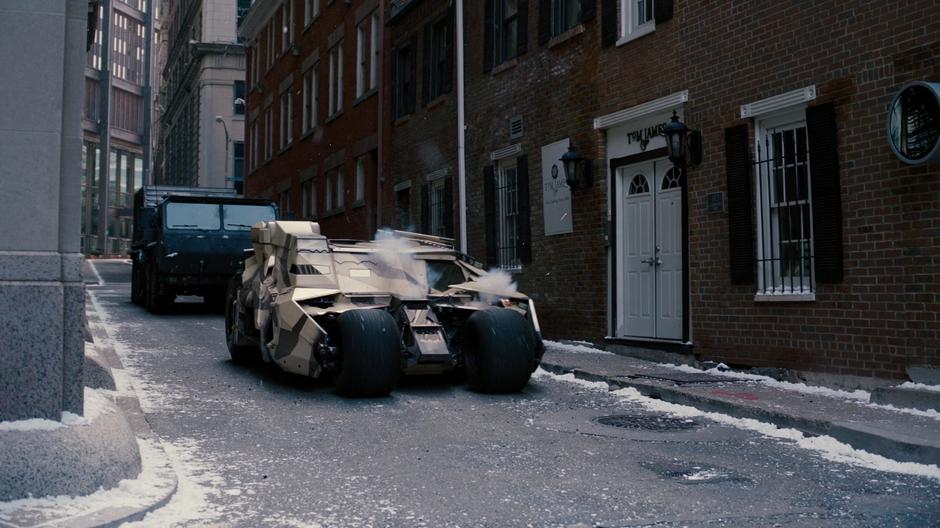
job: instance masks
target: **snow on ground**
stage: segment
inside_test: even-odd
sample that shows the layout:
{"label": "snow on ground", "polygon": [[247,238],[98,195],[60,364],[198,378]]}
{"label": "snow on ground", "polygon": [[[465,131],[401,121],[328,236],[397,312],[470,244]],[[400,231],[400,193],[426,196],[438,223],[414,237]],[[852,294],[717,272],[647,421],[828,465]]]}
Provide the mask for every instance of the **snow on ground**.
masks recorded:
{"label": "snow on ground", "polygon": [[108,508],[120,508],[139,509],[155,502],[167,493],[170,482],[167,478],[169,468],[164,464],[165,460],[155,442],[143,439],[137,439],[141,455],[142,470],[136,479],[127,479],[120,481],[116,487],[107,490],[101,489],[89,495],[76,497],[66,496],[21,499],[12,501],[0,502],[0,521],[12,522],[14,512],[17,517],[44,518],[46,513],[53,518],[56,526],[68,526],[72,520],[83,515]]}
{"label": "snow on ground", "polygon": [[930,385],[921,383],[917,383],[908,381],[904,383],[897,386],[897,388],[913,390],[929,391],[934,392],[940,392],[940,385]]}
{"label": "snow on ground", "polygon": [[[765,436],[794,444],[802,448],[812,451],[829,460],[886,472],[926,477],[940,480],[940,466],[897,461],[856,449],[829,436],[820,436],[808,437],[796,429],[783,428],[753,419],[737,418],[722,414],[702,411],[696,408],[646,397],[633,388],[624,388],[609,393],[624,401],[641,405],[648,410],[685,418],[700,417],[741,429],[753,431]],[[539,368],[533,376],[537,379],[547,378],[575,384],[592,390],[609,391],[609,384],[602,382],[594,382],[578,379],[572,374],[556,375]]]}
{"label": "snow on ground", "polygon": [[576,342],[565,343],[547,340],[544,341],[545,346],[565,352],[576,353],[605,354],[612,355],[612,353],[589,346],[591,344],[586,342],[581,342],[583,345]]}
{"label": "snow on ground", "polygon": [[62,412],[60,421],[36,418],[21,420],[0,422],[0,431],[49,431],[68,426],[74,426],[87,425],[101,415],[113,412],[113,404],[98,390],[85,387],[84,392],[84,414],[80,416],[67,411]]}

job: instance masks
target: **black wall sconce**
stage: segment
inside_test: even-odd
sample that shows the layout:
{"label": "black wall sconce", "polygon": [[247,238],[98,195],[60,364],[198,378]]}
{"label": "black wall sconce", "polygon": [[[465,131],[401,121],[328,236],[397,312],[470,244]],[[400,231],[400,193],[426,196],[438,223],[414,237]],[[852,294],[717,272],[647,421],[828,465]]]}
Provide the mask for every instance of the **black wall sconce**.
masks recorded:
{"label": "black wall sconce", "polygon": [[566,178],[566,182],[571,189],[575,189],[579,187],[589,188],[593,182],[592,160],[580,156],[575,149],[573,145],[569,145],[569,150],[559,160],[563,162]]}
{"label": "black wall sconce", "polygon": [[663,131],[666,141],[668,156],[670,160],[673,164],[678,165],[683,164],[686,160],[687,151],[688,151],[689,163],[696,166],[702,162],[702,135],[700,130],[689,130],[687,126],[679,120],[677,113],[674,110],[670,121],[665,127]]}

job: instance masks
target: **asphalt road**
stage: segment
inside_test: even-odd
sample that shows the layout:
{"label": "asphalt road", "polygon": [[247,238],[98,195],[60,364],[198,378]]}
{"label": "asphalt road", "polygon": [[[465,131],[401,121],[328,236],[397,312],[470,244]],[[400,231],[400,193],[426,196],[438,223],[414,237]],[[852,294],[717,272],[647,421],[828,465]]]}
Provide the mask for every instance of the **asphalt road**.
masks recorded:
{"label": "asphalt road", "polygon": [[[89,285],[141,401],[148,421],[181,474],[180,490],[170,504],[144,521],[152,526],[640,526],[940,526],[940,482],[832,462],[787,443],[704,420],[673,423],[603,392],[540,375],[518,395],[494,396],[475,394],[455,380],[438,378],[409,379],[387,399],[354,400],[337,397],[327,384],[263,368],[234,365],[224,345],[223,315],[206,308],[197,297],[184,299],[171,315],[154,316],[129,302],[129,263],[99,260],[95,264],[104,285]],[[652,419],[652,425],[684,428],[661,431],[612,427],[594,421],[613,414]]]}

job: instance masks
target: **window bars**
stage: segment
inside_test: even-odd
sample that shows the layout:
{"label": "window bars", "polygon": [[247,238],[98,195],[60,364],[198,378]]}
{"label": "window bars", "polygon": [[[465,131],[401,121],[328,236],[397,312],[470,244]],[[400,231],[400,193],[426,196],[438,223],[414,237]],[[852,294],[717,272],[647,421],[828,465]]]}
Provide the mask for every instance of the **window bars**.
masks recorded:
{"label": "window bars", "polygon": [[813,272],[814,266],[809,158],[806,124],[799,123],[791,125],[763,130],[758,140],[754,175],[757,198],[757,213],[758,243],[757,252],[758,294],[807,294],[815,292]]}
{"label": "window bars", "polygon": [[508,167],[498,171],[498,175],[496,184],[498,236],[497,240],[498,260],[499,268],[505,270],[516,270],[521,269],[521,262],[517,253],[519,223],[518,204],[517,167]]}

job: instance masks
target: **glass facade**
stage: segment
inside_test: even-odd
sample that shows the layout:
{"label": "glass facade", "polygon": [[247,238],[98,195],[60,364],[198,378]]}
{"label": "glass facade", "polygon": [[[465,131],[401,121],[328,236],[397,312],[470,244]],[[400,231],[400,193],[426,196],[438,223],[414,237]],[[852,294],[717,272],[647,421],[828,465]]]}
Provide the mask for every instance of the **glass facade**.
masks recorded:
{"label": "glass facade", "polygon": [[98,143],[85,140],[82,149],[82,194],[81,198],[82,212],[82,253],[93,255],[101,254],[126,255],[132,235],[133,195],[143,185],[143,159],[140,153],[132,152],[117,146],[112,148],[108,158],[107,227],[107,248],[102,248],[99,243],[100,227],[100,210],[101,204],[99,198],[101,151]]}

